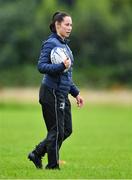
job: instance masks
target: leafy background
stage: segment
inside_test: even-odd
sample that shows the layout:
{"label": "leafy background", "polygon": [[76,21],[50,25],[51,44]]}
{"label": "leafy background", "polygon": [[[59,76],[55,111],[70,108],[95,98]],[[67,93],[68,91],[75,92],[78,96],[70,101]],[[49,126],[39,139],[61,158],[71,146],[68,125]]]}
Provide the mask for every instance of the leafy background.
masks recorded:
{"label": "leafy background", "polygon": [[125,88],[123,87],[132,88],[132,0],[99,0],[98,2],[95,0],[63,0],[65,1],[57,0],[47,0],[49,1],[41,0],[16,0],[8,1],[0,0],[0,72],[1,70],[0,83],[0,87],[11,86],[38,86],[40,82],[41,76],[38,72],[36,67],[41,47],[42,41],[45,40],[50,33],[48,25],[49,27],[50,20],[54,12],[59,11],[65,11],[72,15],[73,21],[73,31],[70,38],[70,46],[73,52],[75,60],[74,71],[74,79],[80,86],[98,88]]}

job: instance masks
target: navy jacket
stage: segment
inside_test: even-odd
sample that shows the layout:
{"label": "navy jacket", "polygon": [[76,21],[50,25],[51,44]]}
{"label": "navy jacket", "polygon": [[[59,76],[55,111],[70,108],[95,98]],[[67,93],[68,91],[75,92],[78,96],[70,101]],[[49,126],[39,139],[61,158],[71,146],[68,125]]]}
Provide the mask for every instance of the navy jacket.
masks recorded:
{"label": "navy jacket", "polygon": [[[66,40],[62,40],[60,36],[59,37],[56,33],[52,33],[46,41],[43,41],[40,55],[38,63],[38,69],[40,73],[45,74],[43,78],[42,83],[47,85],[47,86],[56,90],[64,94],[64,95],[68,95],[69,93],[73,96],[75,97],[79,94],[79,90],[78,89],[75,85],[72,80],[72,71],[73,61],[74,61],[72,53],[68,45]],[[64,64],[63,62],[59,64],[52,64],[50,59],[50,55],[51,51],[54,47],[58,47],[65,48],[66,51],[71,60],[71,68],[66,72],[64,72],[65,68]]]}

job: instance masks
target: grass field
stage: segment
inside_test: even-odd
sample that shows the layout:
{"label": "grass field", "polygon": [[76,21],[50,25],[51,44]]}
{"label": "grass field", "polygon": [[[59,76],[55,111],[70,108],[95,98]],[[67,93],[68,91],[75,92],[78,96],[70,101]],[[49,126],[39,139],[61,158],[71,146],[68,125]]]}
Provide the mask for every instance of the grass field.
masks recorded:
{"label": "grass field", "polygon": [[[0,178],[11,178],[36,179],[40,178],[45,179],[86,179],[90,178],[108,179],[108,178],[113,179],[117,178],[121,179],[132,178],[132,109],[132,105],[108,105],[103,105],[87,104],[83,109],[79,109],[73,105],[72,111],[73,113],[73,135],[67,140],[64,143],[61,150],[61,159],[66,161],[66,164],[61,166],[61,171],[43,170],[37,170],[30,161],[27,160],[27,155],[31,150],[46,134],[45,125],[44,127],[40,106],[38,105],[19,104],[5,103],[1,103],[0,106],[0,169]],[[45,166],[47,161],[45,156],[43,162]]]}

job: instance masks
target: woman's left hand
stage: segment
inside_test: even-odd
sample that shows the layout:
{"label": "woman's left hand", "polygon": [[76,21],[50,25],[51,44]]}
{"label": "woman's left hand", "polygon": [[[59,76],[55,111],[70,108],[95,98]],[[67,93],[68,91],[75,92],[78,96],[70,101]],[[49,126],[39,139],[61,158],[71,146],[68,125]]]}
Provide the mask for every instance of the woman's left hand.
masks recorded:
{"label": "woman's left hand", "polygon": [[75,97],[77,98],[76,99],[78,107],[82,107],[84,104],[83,98],[79,95]]}

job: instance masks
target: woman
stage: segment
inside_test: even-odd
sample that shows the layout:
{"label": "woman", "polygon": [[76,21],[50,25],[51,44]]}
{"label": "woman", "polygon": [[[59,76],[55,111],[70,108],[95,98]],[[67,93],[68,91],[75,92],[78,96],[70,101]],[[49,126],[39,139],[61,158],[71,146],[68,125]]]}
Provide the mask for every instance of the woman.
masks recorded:
{"label": "woman", "polygon": [[[83,99],[79,96],[79,91],[72,81],[72,74],[71,74],[73,62],[73,58],[72,53],[69,47],[68,47],[66,38],[68,38],[71,32],[72,28],[72,21],[71,16],[63,12],[56,12],[53,16],[52,21],[50,25],[50,29],[52,33],[47,40],[43,42],[39,60],[38,63],[38,69],[40,73],[45,74],[44,79],[43,77],[42,84],[40,90],[39,97],[39,101],[41,105],[44,119],[46,125],[47,131],[47,137],[43,141],[39,143],[36,147],[28,156],[29,160],[33,162],[37,168],[42,168],[42,158],[47,152],[48,158],[48,163],[45,169],[59,169],[59,150],[63,142],[67,137],[71,135],[72,131],[71,108],[70,102],[68,98],[68,93],[75,97],[78,105],[80,108],[83,104]],[[51,50],[56,47],[60,47],[64,49],[68,55],[68,58],[64,60],[64,62],[57,64],[52,64],[50,58]]]}

